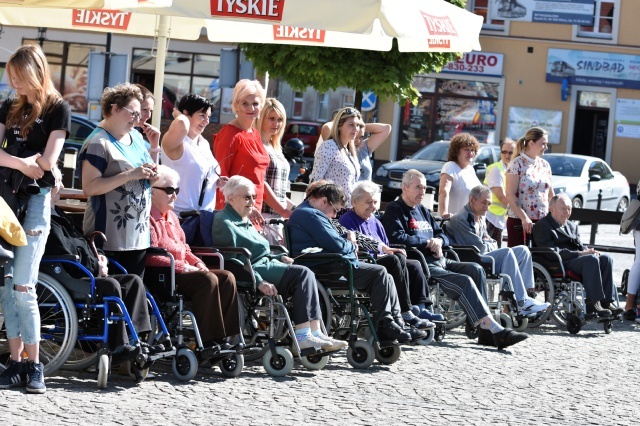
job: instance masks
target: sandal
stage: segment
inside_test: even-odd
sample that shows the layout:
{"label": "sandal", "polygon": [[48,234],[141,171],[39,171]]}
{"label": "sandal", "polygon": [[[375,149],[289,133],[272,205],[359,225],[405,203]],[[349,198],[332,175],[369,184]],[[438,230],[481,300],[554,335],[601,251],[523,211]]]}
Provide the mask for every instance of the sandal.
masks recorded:
{"label": "sandal", "polygon": [[636,309],[630,309],[625,312],[624,317],[626,320],[633,321],[637,318]]}

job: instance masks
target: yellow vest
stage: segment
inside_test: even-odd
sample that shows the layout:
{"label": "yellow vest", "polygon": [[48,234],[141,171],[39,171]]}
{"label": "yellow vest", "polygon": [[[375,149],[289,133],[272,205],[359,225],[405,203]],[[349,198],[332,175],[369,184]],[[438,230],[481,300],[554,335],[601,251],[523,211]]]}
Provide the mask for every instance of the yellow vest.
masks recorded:
{"label": "yellow vest", "polygon": [[[497,216],[502,216],[506,215],[507,211],[507,207],[500,201],[496,195],[492,193],[492,203],[488,210],[492,213]],[[502,161],[499,161],[488,166],[487,170],[485,175],[484,184],[487,185],[487,177],[493,168],[498,168],[503,179],[503,185],[506,183],[505,179],[506,169]],[[503,191],[506,188],[503,186]]]}

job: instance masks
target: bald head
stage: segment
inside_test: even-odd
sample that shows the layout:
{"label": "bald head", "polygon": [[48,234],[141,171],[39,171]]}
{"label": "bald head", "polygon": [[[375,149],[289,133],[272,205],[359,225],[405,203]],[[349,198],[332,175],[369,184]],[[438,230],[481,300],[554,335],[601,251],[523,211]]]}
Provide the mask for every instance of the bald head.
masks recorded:
{"label": "bald head", "polygon": [[569,219],[571,215],[572,207],[572,203],[568,196],[564,193],[561,193],[551,198],[549,205],[549,209],[552,216],[560,225],[565,225]]}

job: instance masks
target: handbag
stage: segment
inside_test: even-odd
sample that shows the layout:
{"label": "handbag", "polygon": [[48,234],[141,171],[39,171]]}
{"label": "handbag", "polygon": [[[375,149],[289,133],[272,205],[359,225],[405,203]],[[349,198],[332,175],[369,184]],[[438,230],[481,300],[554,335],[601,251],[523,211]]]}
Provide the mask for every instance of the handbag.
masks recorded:
{"label": "handbag", "polygon": [[640,216],[640,200],[634,198],[630,203],[627,209],[623,214],[620,225],[620,233],[625,234],[629,233],[636,228],[637,223]]}
{"label": "handbag", "polygon": [[[191,246],[197,246],[212,247],[213,245],[211,234],[212,225],[214,213],[206,210],[190,210],[192,211],[180,212],[180,218],[181,226],[185,234],[186,243]],[[208,182],[208,176],[203,180],[198,203],[198,209],[202,205],[204,198],[206,186]]]}

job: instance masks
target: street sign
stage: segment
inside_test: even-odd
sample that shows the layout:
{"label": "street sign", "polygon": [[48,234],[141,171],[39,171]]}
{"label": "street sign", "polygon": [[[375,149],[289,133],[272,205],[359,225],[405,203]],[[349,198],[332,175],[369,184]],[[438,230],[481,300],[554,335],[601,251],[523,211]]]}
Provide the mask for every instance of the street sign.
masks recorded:
{"label": "street sign", "polygon": [[377,98],[373,91],[363,91],[362,98],[361,111],[366,112],[366,111],[370,111],[374,109],[376,105]]}

